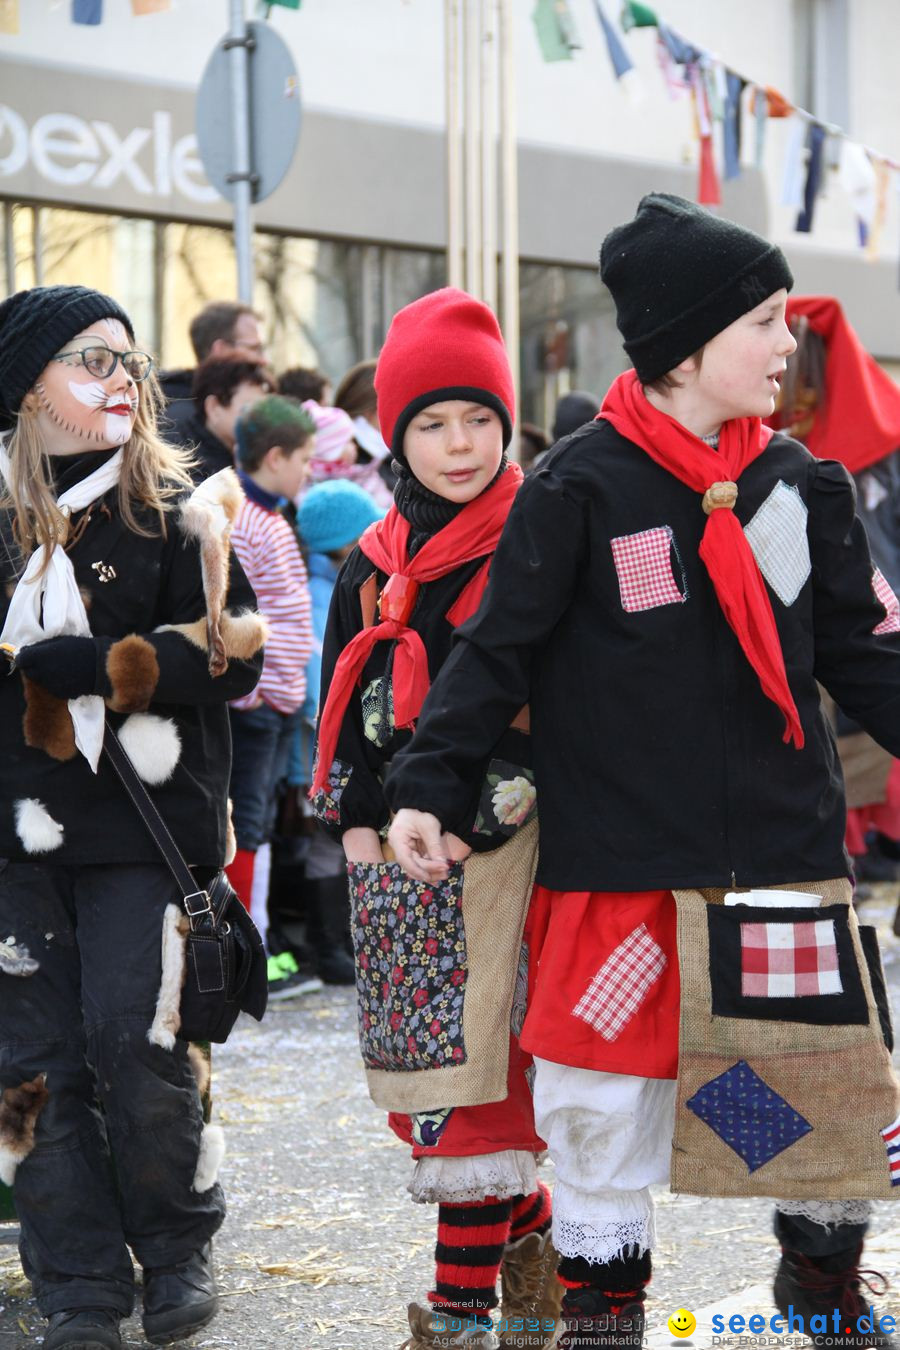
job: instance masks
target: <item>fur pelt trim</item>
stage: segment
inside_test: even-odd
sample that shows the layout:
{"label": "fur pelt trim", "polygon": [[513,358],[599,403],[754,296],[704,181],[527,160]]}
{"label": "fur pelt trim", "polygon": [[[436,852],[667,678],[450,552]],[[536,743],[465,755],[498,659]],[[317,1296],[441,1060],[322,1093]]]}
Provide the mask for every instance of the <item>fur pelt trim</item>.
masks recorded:
{"label": "fur pelt trim", "polygon": [[233,802],[230,796],[227,800],[227,815],[225,845],[225,853],[223,866],[227,868],[234,861],[237,851],[237,845],[236,834],[233,821]]}
{"label": "fur pelt trim", "polygon": [[55,696],[22,673],[25,701],[23,728],[25,743],[29,746],[43,751],[56,760],[63,761],[71,760],[77,753],[73,722],[66,701]]}
{"label": "fur pelt trim", "polygon": [[120,729],[118,735],[124,749],[134,768],[141,779],[152,786],[159,786],[170,779],[181,756],[181,739],[175,723],[170,719],[147,713],[138,713],[130,715]]}
{"label": "fur pelt trim", "polygon": [[106,669],[112,692],[106,703],[113,711],[124,713],[144,712],[150,704],[159,679],[159,666],[155,649],[147,639],[136,634],[131,634],[112,644],[107,654]]}
{"label": "fur pelt trim", "polygon": [[30,854],[38,854],[51,852],[61,846],[64,836],[64,827],[52,817],[43,803],[35,798],[25,798],[14,802],[15,829],[24,849]]}
{"label": "fur pelt trim", "polygon": [[180,1027],[180,998],[186,970],[186,937],[188,926],[187,917],[179,906],[170,903],[165,909],[163,919],[161,952],[162,976],[154,1018],[147,1034],[148,1041],[170,1051],[174,1048],[176,1035]]}
{"label": "fur pelt trim", "polygon": [[227,670],[227,658],[220,623],[227,595],[229,579],[229,545],[231,528],[243,501],[243,495],[235,471],[224,469],[199,484],[182,509],[181,522],[184,533],[199,543],[206,614],[205,618],[209,672],[214,678]]}
{"label": "fur pelt trim", "polygon": [[202,1131],[197,1165],[191,1188],[201,1194],[209,1190],[217,1181],[220,1167],[225,1155],[226,1147],[224,1132],[221,1126],[207,1123]]}
{"label": "fur pelt trim", "polygon": [[199,1096],[203,1098],[209,1090],[211,1079],[211,1065],[208,1051],[204,1051],[200,1046],[191,1042],[187,1049],[187,1058],[195,1079]]}
{"label": "fur pelt trim", "polygon": [[42,1073],[32,1080],[24,1082],[17,1087],[6,1088],[0,1097],[0,1180],[7,1186],[12,1186],[17,1165],[29,1154],[34,1146],[34,1140],[36,1121],[49,1096],[46,1086],[46,1075]]}
{"label": "fur pelt trim", "polygon": [[[268,636],[268,626],[263,616],[256,612],[247,610],[236,614],[226,611],[221,614],[219,629],[226,659],[250,660],[263,648]],[[209,650],[206,618],[202,618],[190,623],[160,626],[155,632],[177,632],[205,653]]]}

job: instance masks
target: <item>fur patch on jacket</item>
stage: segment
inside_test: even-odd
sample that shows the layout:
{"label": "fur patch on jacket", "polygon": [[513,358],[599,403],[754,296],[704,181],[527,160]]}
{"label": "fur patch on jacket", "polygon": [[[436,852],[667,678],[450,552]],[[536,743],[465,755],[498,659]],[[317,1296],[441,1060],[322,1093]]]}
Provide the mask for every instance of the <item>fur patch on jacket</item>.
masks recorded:
{"label": "fur patch on jacket", "polygon": [[112,644],[107,655],[106,670],[112,691],[111,696],[106,700],[109,707],[116,712],[127,713],[144,712],[150,704],[159,679],[159,666],[155,649],[147,639],[136,634],[131,634]]}
{"label": "fur patch on jacket", "polygon": [[135,770],[141,779],[152,786],[158,786],[170,779],[181,755],[181,738],[176,724],[170,719],[147,713],[131,714],[117,733],[123,747]]}
{"label": "fur patch on jacket", "polygon": [[62,761],[72,760],[77,752],[73,723],[66,701],[55,696],[22,672],[25,702],[23,725],[25,743],[30,747],[42,750],[55,759]]}
{"label": "fur patch on jacket", "polygon": [[221,629],[221,619],[227,595],[229,579],[229,545],[231,528],[243,501],[243,495],[235,471],[226,468],[202,482],[194,491],[182,509],[181,522],[185,534],[199,542],[206,611],[205,621],[209,670],[213,677],[223,674],[227,667],[227,656]]}
{"label": "fur patch on jacket", "polygon": [[206,1123],[202,1131],[197,1165],[191,1188],[201,1194],[207,1191],[216,1183],[221,1163],[224,1159],[226,1148],[224,1132],[221,1126]]}
{"label": "fur patch on jacket", "polygon": [[154,1018],[147,1033],[147,1040],[168,1050],[174,1049],[176,1035],[180,1027],[180,999],[186,971],[186,938],[189,922],[181,907],[170,903],[165,909],[163,919],[161,953],[162,975]]}
{"label": "fur patch on jacket", "polygon": [[51,816],[44,804],[35,798],[25,798],[15,801],[13,809],[16,833],[26,852],[30,854],[49,853],[61,846],[64,836],[64,827]]}
{"label": "fur patch on jacket", "polygon": [[[256,612],[247,610],[236,615],[224,610],[219,619],[219,634],[226,659],[251,660],[265,644],[268,634],[268,626],[263,616]],[[209,652],[207,619],[202,618],[190,623],[160,626],[155,632],[177,632],[202,651]]]}
{"label": "fur patch on jacket", "polygon": [[0,1097],[0,1179],[7,1187],[12,1185],[18,1164],[30,1153],[33,1147],[36,1121],[49,1096],[46,1086],[46,1075],[42,1073],[32,1080],[24,1082],[15,1088],[6,1088]]}

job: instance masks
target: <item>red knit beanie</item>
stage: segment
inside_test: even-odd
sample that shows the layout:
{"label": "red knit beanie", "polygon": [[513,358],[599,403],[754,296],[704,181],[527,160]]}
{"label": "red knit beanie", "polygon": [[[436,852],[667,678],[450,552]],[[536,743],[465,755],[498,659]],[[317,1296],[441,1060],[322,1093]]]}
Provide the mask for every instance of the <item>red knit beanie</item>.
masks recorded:
{"label": "red knit beanie", "polygon": [[381,433],[396,459],[403,459],[403,437],[410,420],[423,408],[437,402],[459,399],[478,403],[495,410],[502,420],[504,449],[510,443],[515,409],[514,383],[501,332],[495,316],[486,305],[458,289],[447,286],[406,306],[394,316],[378,360],[375,377]]}

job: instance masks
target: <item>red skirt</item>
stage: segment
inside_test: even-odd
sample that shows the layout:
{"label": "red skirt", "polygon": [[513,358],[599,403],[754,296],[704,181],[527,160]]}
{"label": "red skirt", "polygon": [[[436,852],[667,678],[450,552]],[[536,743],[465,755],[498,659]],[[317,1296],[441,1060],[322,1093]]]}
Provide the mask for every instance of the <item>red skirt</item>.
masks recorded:
{"label": "red skirt", "polygon": [[846,846],[851,855],[859,856],[867,853],[866,834],[871,830],[876,830],[894,841],[900,840],[900,760],[895,759],[889,773],[884,803],[848,809],[847,817]]}
{"label": "red skirt", "polygon": [[427,1144],[418,1141],[413,1132],[413,1118],[406,1114],[391,1112],[388,1118],[391,1129],[405,1142],[411,1145],[414,1158],[430,1156],[475,1156],[509,1150],[543,1152],[547,1145],[536,1135],[531,1087],[525,1074],[532,1064],[531,1056],[524,1053],[515,1037],[511,1035],[508,1080],[508,1095],[502,1102],[466,1107],[456,1107],[446,1113],[435,1111],[427,1137],[435,1142]]}
{"label": "red skirt", "polygon": [[574,1067],[653,1078],[673,1079],[677,1076],[680,990],[675,899],[670,891],[619,893],[553,891],[537,884],[532,896],[525,933],[529,949],[529,985],[528,1010],[521,1036],[522,1047],[534,1056]]}

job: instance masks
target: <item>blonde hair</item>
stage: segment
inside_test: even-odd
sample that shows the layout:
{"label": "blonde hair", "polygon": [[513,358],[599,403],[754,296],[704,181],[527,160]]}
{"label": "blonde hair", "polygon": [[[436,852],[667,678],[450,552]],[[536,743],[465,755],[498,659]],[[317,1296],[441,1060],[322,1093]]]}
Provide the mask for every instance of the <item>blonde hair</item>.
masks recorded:
{"label": "blonde hair", "polygon": [[[121,472],[118,483],[118,507],[126,527],[139,536],[166,535],[165,516],[185,490],[193,486],[189,470],[193,460],[188,452],[163,441],[157,431],[158,413],[163,401],[158,382],[152,374],[138,386],[138,405],[131,437],[125,445]],[[30,393],[24,400],[6,445],[10,466],[10,479],[0,500],[0,508],[13,511],[16,540],[25,560],[40,544],[67,537],[67,519],[58,506],[49,478],[47,456],[52,453],[39,427],[35,402]],[[134,507],[144,508],[157,515],[158,531],[139,520]],[[50,553],[48,549],[43,571],[50,565]]]}

